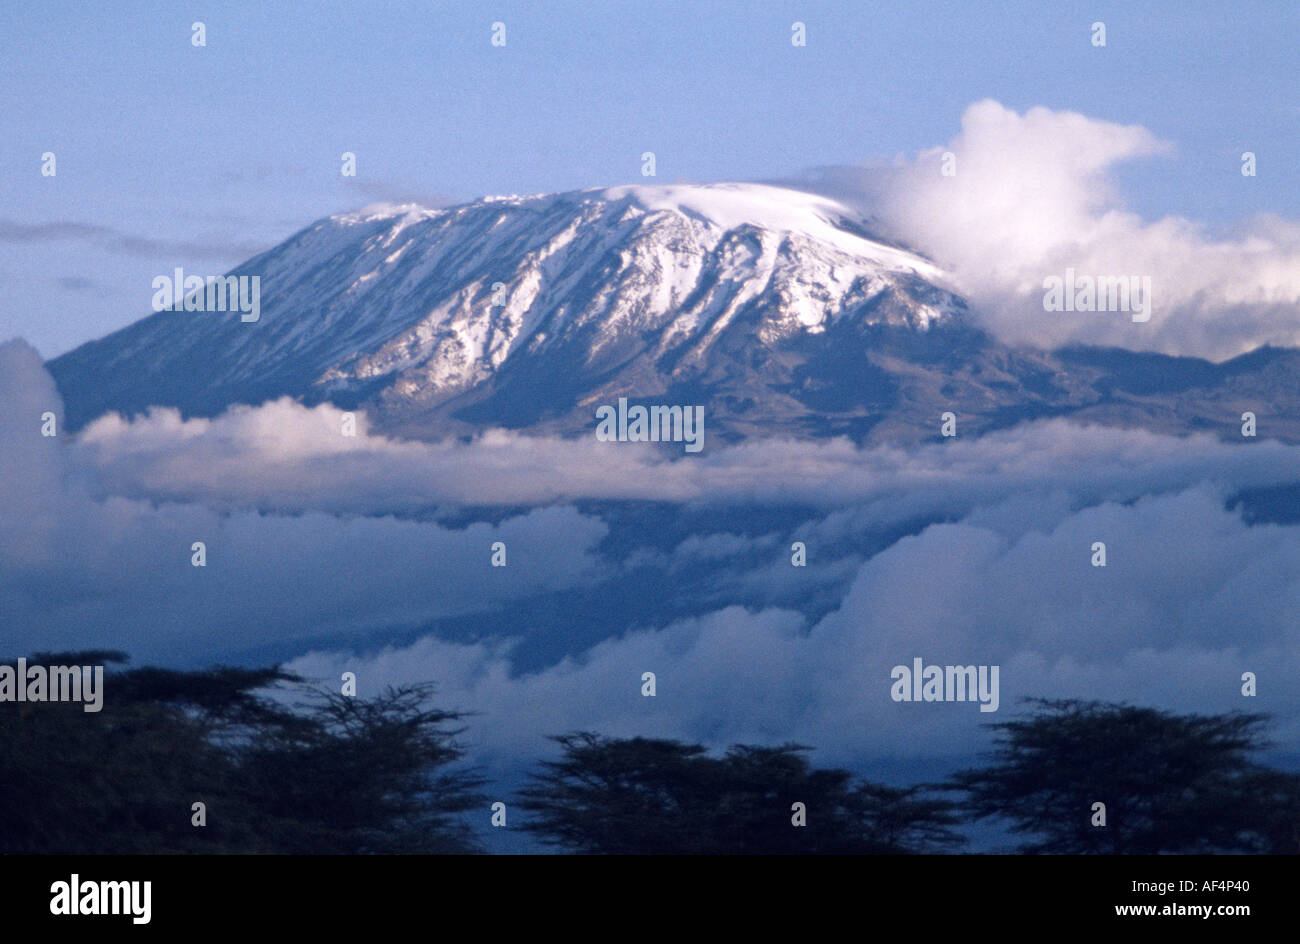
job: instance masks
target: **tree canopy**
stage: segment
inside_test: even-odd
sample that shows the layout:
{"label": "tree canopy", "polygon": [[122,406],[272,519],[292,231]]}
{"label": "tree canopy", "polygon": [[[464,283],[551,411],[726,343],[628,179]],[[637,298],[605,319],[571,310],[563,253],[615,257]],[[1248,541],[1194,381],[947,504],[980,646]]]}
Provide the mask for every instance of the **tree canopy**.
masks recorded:
{"label": "tree canopy", "polygon": [[[277,668],[251,669],[220,667],[197,672],[144,668],[106,673],[102,710],[88,713],[76,702],[6,703],[0,739],[0,851],[11,853],[143,853],[260,852],[309,853],[465,852],[478,848],[457,814],[479,804],[479,778],[458,766],[463,751],[455,742],[460,714],[430,707],[430,686],[398,687],[368,700],[325,691]],[[63,665],[119,664],[126,660],[119,652],[34,654],[32,662]],[[194,826],[194,803],[204,803],[206,826]],[[292,697],[273,697],[273,687]]]}
{"label": "tree canopy", "polygon": [[521,806],[532,815],[526,826],[544,843],[583,853],[703,853],[724,854],[893,853],[936,851],[960,844],[950,803],[940,797],[926,796],[922,787],[894,788],[866,782],[855,783],[847,770],[813,768],[804,755],[808,748],[794,744],[772,747],[734,745],[722,757],[711,757],[701,745],[645,738],[610,739],[587,731],[554,737],[564,751],[560,760],[544,762],[521,794]]}
{"label": "tree canopy", "polygon": [[[1154,709],[1091,701],[1028,699],[1035,710],[1027,716],[994,724],[996,749],[989,765],[954,775],[949,786],[963,795],[962,810],[976,818],[998,817],[1009,822],[1011,831],[1026,837],[1020,850],[1029,853],[1098,853],[1129,854],[1297,851],[1297,811],[1300,807],[1300,778],[1257,765],[1251,755],[1267,746],[1263,733],[1266,717],[1258,714],[1178,715]],[[1104,803],[1105,826],[1095,825],[1094,803]]]}
{"label": "tree canopy", "polygon": [[[813,767],[806,745],[734,745],[718,755],[693,742],[579,732],[552,737],[560,756],[537,763],[518,797],[523,827],[542,845],[580,853],[687,854],[894,854],[960,851],[964,825],[985,819],[1005,823],[1026,853],[1300,853],[1300,776],[1261,765],[1266,717],[1258,714],[1191,715],[1095,701],[1029,699],[1022,714],[992,725],[995,747],[986,762],[937,784],[888,785],[858,778],[845,769]],[[466,764],[461,713],[437,708],[432,684],[391,688],[373,697],[344,696],[279,669],[222,667],[193,671],[125,667],[121,652],[35,653],[30,662],[48,665],[109,665],[100,712],[76,702],[6,702],[0,706],[0,853],[458,853],[482,851],[465,814],[475,810],[488,821],[482,778]],[[204,825],[195,825],[195,803],[204,804]]]}

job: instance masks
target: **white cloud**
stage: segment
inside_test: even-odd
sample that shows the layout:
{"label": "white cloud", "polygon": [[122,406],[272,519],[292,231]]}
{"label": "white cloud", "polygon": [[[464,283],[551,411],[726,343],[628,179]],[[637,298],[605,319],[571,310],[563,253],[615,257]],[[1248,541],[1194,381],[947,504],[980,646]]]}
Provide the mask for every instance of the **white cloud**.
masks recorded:
{"label": "white cloud", "polygon": [[[35,649],[124,648],[137,660],[201,661],[257,649],[276,651],[312,638],[363,638],[371,632],[422,628],[437,619],[493,609],[542,591],[578,587],[601,576],[593,549],[608,531],[604,522],[566,506],[547,507],[456,528],[379,513],[366,517],[308,509],[285,515],[275,509],[223,511],[198,500],[176,501],[160,495],[108,496],[93,471],[72,461],[77,449],[65,436],[43,437],[39,416],[45,411],[63,412],[53,385],[33,349],[19,341],[0,345],[0,469],[0,583],[4,596],[4,649],[12,655]],[[193,440],[152,429],[154,448],[183,464]],[[238,421],[256,426],[275,422],[275,410],[238,417],[234,428],[219,427],[236,453],[240,436],[256,437]],[[307,495],[328,485],[310,474],[310,464],[287,469]],[[280,428],[285,446],[310,435],[310,423]],[[492,542],[506,543],[508,566],[490,566]],[[287,471],[245,463],[237,473],[253,477]],[[206,544],[206,567],[191,567],[192,543]]]}
{"label": "white cloud", "polygon": [[1025,423],[1010,430],[907,449],[885,446],[860,449],[847,440],[753,440],[730,446],[712,446],[697,456],[666,455],[651,444],[599,442],[593,435],[562,439],[491,430],[470,441],[415,442],[368,434],[363,414],[358,414],[357,437],[341,436],[342,412],[328,404],[307,408],[285,399],[257,407],[237,406],[215,418],[182,420],[174,409],[158,409],[129,423],[113,413],[94,422],[70,446],[69,463],[107,495],[202,503],[221,509],[315,510],[341,514],[417,512],[444,505],[522,505],[590,499],[621,499],[728,504],[802,501],[822,508],[878,500],[874,512],[890,518],[961,511],[1027,490],[1067,489],[1085,500],[1136,497],[1153,490],[1185,487],[1203,479],[1231,480],[1241,486],[1293,482],[1300,448],[1265,439],[1245,447],[1202,434],[1176,438],[1143,431],[1081,425],[1061,419]]}
{"label": "white cloud", "polygon": [[[1123,206],[1113,172],[1123,162],[1167,154],[1173,149],[1142,127],[1120,125],[1071,112],[1037,107],[1020,114],[987,99],[966,108],[960,133],[947,143],[893,167],[864,170],[857,184],[861,196],[898,237],[928,253],[951,270],[985,325],[1005,340],[1048,348],[1075,341],[1223,360],[1265,344],[1300,346],[1300,223],[1269,217],[1243,221],[1232,238],[1212,239],[1196,221],[1170,216],[1149,223]],[[1150,322],[1134,324],[1127,314],[1043,311],[1044,278],[1063,275],[1068,266],[1081,275],[1150,276],[1154,303]],[[941,175],[944,152],[956,155],[956,176]]]}
{"label": "white cloud", "polygon": [[[503,764],[541,754],[544,735],[585,728],[619,736],[674,737],[711,743],[802,741],[817,746],[823,762],[854,764],[885,756],[923,758],[967,753],[986,744],[983,724],[1007,718],[1020,696],[1076,697],[1153,705],[1178,711],[1264,710],[1278,716],[1277,740],[1293,749],[1300,740],[1300,692],[1292,683],[1300,668],[1300,527],[1246,527],[1208,486],[1128,505],[1108,504],[1069,516],[1047,532],[1031,531],[1009,540],[988,525],[935,525],[863,562],[836,609],[814,624],[790,610],[729,607],[603,642],[540,672],[516,673],[506,644],[461,645],[429,639],[367,657],[347,651],[310,653],[290,667],[318,679],[353,670],[370,692],[388,684],[435,679],[443,704],[477,712],[470,737],[485,761]],[[1001,706],[996,714],[979,712],[975,703],[895,703],[889,698],[890,669],[920,656],[928,663],[1000,665]],[[1110,543],[1108,567],[1091,567],[1089,548],[1100,537]],[[1245,670],[1258,673],[1259,697],[1242,697],[1240,677]],[[657,673],[657,696],[640,695],[643,671]]]}

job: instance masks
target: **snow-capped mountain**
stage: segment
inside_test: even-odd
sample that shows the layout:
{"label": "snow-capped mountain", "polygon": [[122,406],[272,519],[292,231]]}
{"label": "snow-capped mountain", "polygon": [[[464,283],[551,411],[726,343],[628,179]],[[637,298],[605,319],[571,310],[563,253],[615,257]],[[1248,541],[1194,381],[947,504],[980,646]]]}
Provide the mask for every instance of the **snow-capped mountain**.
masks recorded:
{"label": "snow-capped mountain", "polygon": [[872,238],[847,209],[829,199],[792,190],[750,185],[628,187],[529,197],[496,197],[446,209],[386,205],[324,219],[233,272],[260,277],[261,313],[255,324],[227,312],[161,312],[54,362],[62,382],[82,375],[94,385],[71,396],[78,419],[107,408],[134,410],[152,403],[169,403],[199,414],[287,393],[309,400],[373,401],[388,418],[408,418],[491,381],[508,364],[545,361],[564,368],[557,381],[606,377],[634,368],[639,378],[618,392],[637,397],[708,370],[716,351],[742,336],[770,350],[797,336],[821,333],[843,320],[923,329],[955,315],[963,304],[941,287],[942,274],[923,258]]}
{"label": "snow-capped mountain", "polygon": [[1032,416],[1091,410],[1106,419],[1124,416],[1124,384],[1097,387],[1110,362],[1004,349],[972,326],[946,275],[929,260],[871,234],[870,223],[837,201],[805,192],[752,183],[682,186],[633,186],[526,197],[491,197],[456,207],[380,206],[323,219],[230,273],[260,278],[260,316],[252,323],[229,311],[162,311],[50,362],[74,429],[109,409],[132,414],[152,405],[178,406],[185,414],[212,415],[235,403],[256,403],[283,395],[365,409],[378,428],[406,435],[438,436],[496,425],[569,433],[592,425],[594,407],[618,399],[707,405],[711,433],[728,438],[767,433],[915,438],[935,434],[938,413],[951,409],[978,431]]}

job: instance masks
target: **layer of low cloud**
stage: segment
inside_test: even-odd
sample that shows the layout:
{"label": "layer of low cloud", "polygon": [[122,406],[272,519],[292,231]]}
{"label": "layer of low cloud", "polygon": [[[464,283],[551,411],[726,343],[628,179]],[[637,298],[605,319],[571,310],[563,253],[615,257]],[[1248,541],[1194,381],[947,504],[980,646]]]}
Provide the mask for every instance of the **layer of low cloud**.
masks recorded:
{"label": "layer of low cloud", "polygon": [[[1128,505],[1107,504],[1071,515],[1047,532],[1030,531],[1009,540],[988,524],[935,525],[862,563],[837,609],[814,623],[791,610],[728,607],[610,639],[540,672],[515,673],[508,643],[455,644],[432,638],[375,653],[323,650],[296,659],[291,668],[324,681],[355,671],[364,690],[434,678],[443,703],[476,712],[470,736],[483,760],[501,764],[538,754],[544,735],[571,730],[682,738],[715,745],[797,741],[817,746],[821,760],[857,766],[881,757],[918,758],[968,754],[986,744],[985,724],[1012,715],[1023,695],[1126,701],[1188,712],[1270,710],[1281,722],[1273,733],[1282,745],[1300,745],[1300,692],[1292,683],[1300,669],[1300,528],[1247,528],[1208,486]],[[997,713],[981,713],[973,703],[898,703],[890,699],[891,669],[920,657],[928,664],[999,665],[1001,703]],[[1108,540],[1109,566],[1092,568],[1087,550],[1100,537]],[[1256,672],[1260,695],[1243,698],[1241,675]],[[642,673],[656,673],[656,697],[641,695]]]}
{"label": "layer of low cloud", "polygon": [[256,407],[239,405],[215,418],[183,419],[174,408],[158,408],[131,421],[109,413],[81,431],[68,459],[107,495],[203,503],[226,509],[255,508],[343,513],[415,513],[435,506],[522,505],[591,499],[713,503],[800,502],[831,509],[855,502],[886,518],[964,513],[1017,492],[1065,490],[1085,501],[1124,500],[1214,479],[1257,488],[1291,482],[1300,459],[1300,448],[1265,438],[1246,444],[1230,444],[1207,434],[1180,437],[1054,420],[1025,423],[1010,430],[905,449],[885,445],[862,450],[846,439],[821,441],[764,439],[708,449],[693,457],[667,453],[650,444],[600,442],[593,437],[550,438],[492,429],[469,441],[448,440],[432,443],[392,439],[368,431],[365,413],[355,413],[356,436],[343,435],[346,413],[328,404],[308,408],[286,398]]}
{"label": "layer of low cloud", "polygon": [[[592,549],[608,531],[603,522],[564,506],[530,509],[495,523],[478,522],[459,528],[377,514],[365,517],[319,511],[284,514],[254,510],[226,511],[198,502],[105,495],[85,468],[77,467],[65,437],[42,437],[40,417],[47,411],[62,415],[57,390],[35,351],[23,343],[0,344],[0,443],[0,482],[0,584],[4,589],[4,650],[12,655],[35,649],[122,648],[138,660],[190,663],[261,650],[277,651],[312,638],[364,638],[371,633],[426,626],[437,619],[486,610],[535,593],[581,585],[599,575]],[[491,568],[492,544],[506,544],[508,569]],[[206,567],[192,567],[193,542],[205,544]],[[170,448],[183,454],[186,442],[177,438]]]}

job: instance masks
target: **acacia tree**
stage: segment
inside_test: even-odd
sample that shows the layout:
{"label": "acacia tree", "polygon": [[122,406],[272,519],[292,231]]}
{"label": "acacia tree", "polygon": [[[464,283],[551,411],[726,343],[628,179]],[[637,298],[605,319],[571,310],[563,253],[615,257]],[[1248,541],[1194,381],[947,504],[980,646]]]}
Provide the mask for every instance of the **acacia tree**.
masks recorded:
{"label": "acacia tree", "polygon": [[[458,766],[463,752],[455,741],[460,714],[433,708],[429,685],[392,689],[372,699],[321,691],[279,668],[251,669],[220,667],[196,672],[146,668],[105,673],[102,710],[86,713],[80,703],[0,703],[0,853],[281,853],[466,852],[478,849],[458,814],[479,803],[480,778]],[[33,654],[32,664],[120,665],[126,658],[118,652]],[[193,803],[205,804],[206,826],[192,825]],[[274,698],[272,688],[288,689]]]}
{"label": "acacia tree", "polygon": [[[953,775],[948,786],[962,794],[961,807],[974,818],[996,818],[1009,822],[1011,831],[1028,837],[1019,848],[1026,853],[1092,853],[1131,854],[1295,851],[1293,834],[1300,787],[1300,778],[1257,765],[1249,756],[1268,745],[1261,734],[1268,717],[1259,714],[1177,715],[1153,709],[1092,701],[1027,699],[1035,708],[1028,716],[990,725],[997,733],[991,764]],[[1094,825],[1094,803],[1105,803],[1105,825]]]}
{"label": "acacia tree", "polygon": [[464,715],[431,707],[432,685],[391,688],[371,700],[316,690],[297,711],[258,728],[253,738],[236,753],[237,798],[272,825],[268,837],[275,851],[314,853],[462,853],[479,848],[460,814],[480,804],[483,780],[472,772],[452,767],[464,754],[455,739],[464,729],[447,727]]}
{"label": "acacia tree", "polygon": [[[525,826],[547,844],[585,853],[699,853],[722,854],[896,853],[941,850],[960,844],[950,803],[940,798],[923,795],[922,788],[895,789],[868,783],[853,784],[849,771],[813,768],[804,755],[808,748],[790,743],[779,747],[733,746],[721,757],[710,757],[702,746],[671,740],[606,738],[588,731],[551,738],[564,750],[559,760],[543,762],[520,795],[520,806],[532,815]],[[794,804],[802,804],[802,825],[794,825],[799,814]]]}

